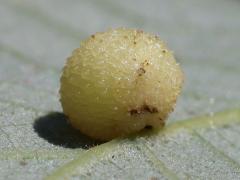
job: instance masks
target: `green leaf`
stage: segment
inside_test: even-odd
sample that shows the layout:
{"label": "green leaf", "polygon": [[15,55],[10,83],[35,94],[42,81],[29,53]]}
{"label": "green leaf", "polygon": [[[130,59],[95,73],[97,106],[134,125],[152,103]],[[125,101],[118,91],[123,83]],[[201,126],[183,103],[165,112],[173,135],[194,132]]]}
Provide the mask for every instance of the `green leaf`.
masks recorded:
{"label": "green leaf", "polygon": [[[148,1],[86,0],[50,0],[0,0],[0,132],[0,179],[42,179],[54,171],[67,176],[71,176],[73,172],[90,178],[96,176],[107,177],[111,171],[118,177],[130,178],[137,174],[142,178],[151,177],[188,178],[196,179],[215,173],[214,178],[238,178],[239,148],[238,140],[240,128],[236,117],[236,123],[231,116],[238,117],[237,111],[216,115],[214,122],[222,122],[213,129],[204,118],[198,123],[185,122],[181,125],[182,120],[205,114],[212,115],[216,112],[240,107],[239,79],[240,65],[240,38],[239,34],[240,24],[240,7],[238,1],[211,0],[204,0],[195,2],[191,0]],[[182,95],[178,101],[176,109],[169,119],[165,130],[155,134],[112,141],[106,144],[91,148],[99,143],[90,139],[71,128],[65,119],[58,98],[59,80],[64,62],[74,48],[78,47],[80,41],[95,32],[118,26],[138,28],[157,34],[168,43],[169,48],[173,50],[185,73],[185,83]],[[73,160],[73,165],[63,165]],[[64,166],[61,173],[56,169]],[[109,158],[113,153],[114,159]],[[172,129],[171,134],[167,129]],[[69,168],[69,174],[65,171]]]}
{"label": "green leaf", "polygon": [[169,126],[163,129],[143,133],[134,137],[115,140],[100,146],[93,148],[80,156],[68,164],[60,168],[46,179],[52,180],[55,179],[69,179],[73,178],[88,179],[133,179],[137,177],[144,179],[158,178],[163,179],[196,179],[240,179],[240,154],[239,149],[240,145],[239,141],[233,141],[240,137],[240,131],[236,129],[240,128],[240,110],[233,110],[217,114],[211,117],[207,117],[197,118],[176,123]]}

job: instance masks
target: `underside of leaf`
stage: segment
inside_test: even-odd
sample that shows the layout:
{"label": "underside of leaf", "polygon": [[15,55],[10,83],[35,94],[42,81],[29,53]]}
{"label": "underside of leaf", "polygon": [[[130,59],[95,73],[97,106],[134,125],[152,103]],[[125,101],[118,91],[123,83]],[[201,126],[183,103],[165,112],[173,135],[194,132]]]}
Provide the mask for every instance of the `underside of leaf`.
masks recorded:
{"label": "underside of leaf", "polygon": [[152,131],[147,130],[141,134],[126,138],[114,140],[108,143],[93,148],[86,152],[81,154],[78,158],[60,168],[46,179],[50,179],[48,180],[69,178],[110,179],[133,179],[137,177],[141,179],[149,179],[153,178],[166,179],[196,179],[194,178],[207,179],[211,178],[218,179],[236,179],[240,178],[240,154],[238,150],[240,144],[229,137],[237,139],[240,137],[240,131],[236,129],[240,126],[240,110],[232,110],[219,113],[212,116],[208,116],[187,120],[167,126],[163,129]]}

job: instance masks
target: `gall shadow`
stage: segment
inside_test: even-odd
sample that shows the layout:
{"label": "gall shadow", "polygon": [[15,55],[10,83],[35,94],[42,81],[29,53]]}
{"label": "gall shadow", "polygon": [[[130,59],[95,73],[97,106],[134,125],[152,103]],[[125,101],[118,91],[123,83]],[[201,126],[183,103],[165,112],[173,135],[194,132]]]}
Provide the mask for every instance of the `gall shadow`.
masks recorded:
{"label": "gall shadow", "polygon": [[75,129],[68,123],[67,118],[63,113],[57,112],[52,112],[36,119],[33,125],[35,132],[41,137],[49,142],[49,143],[67,148],[73,148],[71,149],[77,148],[88,149],[97,145],[99,145],[103,143],[103,142],[98,141],[91,138],[85,135],[84,135],[79,131]]}

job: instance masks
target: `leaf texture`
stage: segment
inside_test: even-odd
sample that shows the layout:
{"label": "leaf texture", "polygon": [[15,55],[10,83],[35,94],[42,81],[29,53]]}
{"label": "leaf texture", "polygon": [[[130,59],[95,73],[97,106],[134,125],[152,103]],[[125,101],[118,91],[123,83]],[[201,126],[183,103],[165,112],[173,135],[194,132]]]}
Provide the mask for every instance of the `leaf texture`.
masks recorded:
{"label": "leaf texture", "polygon": [[163,179],[240,179],[240,156],[238,148],[240,145],[237,141],[233,141],[240,137],[240,131],[235,129],[240,128],[240,110],[226,111],[228,112],[219,113],[213,116],[197,118],[183,121],[176,123],[162,129],[144,133],[140,136],[131,137],[112,141],[98,147],[93,148],[87,152],[83,153],[77,158],[68,164],[60,168],[46,179],[52,180],[55,179],[107,179],[134,179],[138,176],[138,179],[152,179],[156,178]]}

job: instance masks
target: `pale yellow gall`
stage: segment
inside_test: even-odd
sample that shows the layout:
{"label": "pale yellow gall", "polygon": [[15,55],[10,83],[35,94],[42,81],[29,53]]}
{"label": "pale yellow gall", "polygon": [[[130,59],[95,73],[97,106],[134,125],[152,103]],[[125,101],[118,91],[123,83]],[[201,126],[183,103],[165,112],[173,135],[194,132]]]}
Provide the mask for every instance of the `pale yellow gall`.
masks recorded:
{"label": "pale yellow gall", "polygon": [[101,33],[97,33],[81,43],[80,48],[76,49],[68,59],[63,71],[60,90],[61,102],[64,112],[68,117],[71,124],[85,134],[96,139],[105,140],[109,140],[124,135],[140,131],[146,127],[160,127],[164,125],[165,120],[173,109],[175,105],[178,94],[179,95],[183,81],[183,74],[172,53],[158,37],[138,30],[119,28],[110,30]]}

